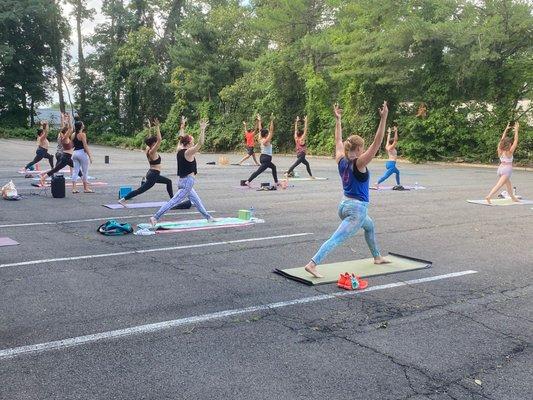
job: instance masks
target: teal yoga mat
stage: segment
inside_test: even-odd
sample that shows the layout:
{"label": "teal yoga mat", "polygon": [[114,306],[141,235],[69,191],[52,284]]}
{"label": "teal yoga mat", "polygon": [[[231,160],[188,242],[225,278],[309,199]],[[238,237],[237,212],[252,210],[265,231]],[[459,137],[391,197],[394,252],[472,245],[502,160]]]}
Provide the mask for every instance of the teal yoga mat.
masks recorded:
{"label": "teal yoga mat", "polygon": [[[216,218],[216,221],[212,222],[208,222],[204,219],[177,221],[163,222],[156,224],[155,229],[157,233],[166,233],[179,232],[191,230],[196,230],[211,229],[229,227],[244,227],[252,225],[256,223],[261,223],[265,221],[254,218],[250,220],[244,220],[237,218],[227,217],[225,218]],[[151,225],[146,223],[137,224],[138,229],[147,229],[151,230],[153,229]]]}

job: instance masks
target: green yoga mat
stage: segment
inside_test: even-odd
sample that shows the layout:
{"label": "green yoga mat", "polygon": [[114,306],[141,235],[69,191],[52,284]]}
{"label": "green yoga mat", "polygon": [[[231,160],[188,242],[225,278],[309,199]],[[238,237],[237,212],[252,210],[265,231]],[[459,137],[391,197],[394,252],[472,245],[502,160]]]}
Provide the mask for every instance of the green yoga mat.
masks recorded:
{"label": "green yoga mat", "polygon": [[303,267],[286,269],[277,269],[273,271],[285,277],[309,285],[319,285],[337,282],[340,274],[345,272],[352,273],[363,278],[397,273],[422,269],[431,267],[432,263],[428,261],[409,257],[393,253],[389,253],[386,257],[392,263],[379,265],[373,264],[373,258],[318,265],[318,270],[325,278],[316,278],[305,271]]}
{"label": "green yoga mat", "polygon": [[[226,226],[231,227],[252,225],[250,224],[265,222],[262,220],[254,218],[249,220],[242,220],[242,219],[227,217],[229,218],[217,218],[215,222],[208,222],[205,219],[189,220],[170,222],[164,222],[156,224],[156,230],[167,231],[176,231],[193,229],[198,228],[208,228]],[[152,229],[150,224],[143,223],[136,226],[140,229]]]}

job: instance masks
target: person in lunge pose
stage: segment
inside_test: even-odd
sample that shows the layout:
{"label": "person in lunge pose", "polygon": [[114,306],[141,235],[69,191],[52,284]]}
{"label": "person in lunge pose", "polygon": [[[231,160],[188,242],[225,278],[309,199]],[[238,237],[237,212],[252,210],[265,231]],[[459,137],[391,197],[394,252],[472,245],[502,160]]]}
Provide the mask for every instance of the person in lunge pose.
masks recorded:
{"label": "person in lunge pose", "polygon": [[[47,176],[52,177],[56,173],[68,165],[72,170],[73,164],[72,160],[73,148],[73,144],[71,139],[72,131],[72,126],[70,120],[69,114],[62,114],[62,127],[58,136],[58,150],[60,145],[61,148],[60,156],[56,163],[56,166],[50,170],[41,174],[40,175],[40,183],[43,187]],[[57,152],[56,155],[57,158]]]}
{"label": "person in lunge pose", "polygon": [[146,175],[146,179],[142,186],[135,190],[129,193],[118,201],[121,204],[125,207],[127,207],[126,201],[130,200],[132,198],[145,192],[151,188],[157,183],[166,184],[167,193],[171,199],[174,195],[173,192],[172,181],[168,178],[161,175],[161,157],[158,152],[162,139],[160,128],[160,124],[157,118],[154,121],[156,135],[151,135],[147,138],[145,140],[146,147],[145,152],[149,165],[149,169]]}
{"label": "person in lunge pose", "polygon": [[397,126],[393,126],[394,133],[394,137],[395,138],[391,139],[391,129],[389,126],[387,133],[387,141],[386,148],[389,157],[387,162],[385,163],[386,171],[382,177],[378,180],[375,186],[379,190],[379,185],[387,179],[393,174],[395,174],[396,182],[397,185],[400,185],[400,172],[396,166],[397,160],[397,151],[396,147],[398,142],[398,131]]}
{"label": "person in lunge pose", "polygon": [[505,129],[498,144],[497,150],[500,162],[497,172],[499,178],[496,184],[485,198],[488,203],[491,204],[491,199],[501,187],[502,188],[505,184],[507,191],[513,202],[519,202],[519,199],[515,196],[510,178],[511,178],[513,167],[513,157],[518,144],[519,121],[514,123],[514,138],[507,137],[507,133],[513,126],[509,123]]}
{"label": "person in lunge pose", "polygon": [[214,221],[213,217],[208,213],[198,195],[194,189],[195,177],[197,173],[197,165],[195,156],[205,141],[205,131],[208,125],[207,120],[200,120],[200,136],[197,144],[194,143],[194,138],[190,135],[179,136],[179,140],[177,156],[178,190],[176,194],[153,215],[150,219],[151,226],[155,226],[161,217],[169,210],[175,207],[183,200],[188,197],[192,203],[205,218],[210,222]]}
{"label": "person in lunge pose", "polygon": [[72,159],[74,167],[71,178],[72,180],[72,193],[79,193],[76,187],[80,169],[81,169],[83,175],[82,178],[84,193],[95,193],[89,188],[88,175],[89,164],[93,162],[92,154],[89,148],[87,141],[86,128],[81,120],[77,120],[74,124],[74,134],[72,140],[74,148]]}
{"label": "person in lunge pose", "polygon": [[246,185],[250,186],[250,183],[258,176],[268,168],[270,168],[272,171],[273,178],[276,185],[279,186],[277,175],[277,171],[276,167],[272,162],[272,143],[271,143],[274,132],[274,117],[272,114],[270,119],[269,129],[262,129],[262,123],[261,116],[257,114],[257,124],[259,132],[259,139],[261,147],[260,164],[259,168],[251,175],[245,183]]}
{"label": "person in lunge pose", "polygon": [[255,144],[255,136],[257,133],[257,121],[255,125],[255,129],[247,129],[246,121],[243,121],[244,131],[244,135],[245,143],[247,151],[247,155],[240,160],[238,164],[240,165],[249,158],[252,157],[256,165],[259,166],[254,150]]}
{"label": "person in lunge pose", "polygon": [[320,278],[322,277],[316,268],[332,250],[356,234],[362,227],[365,233],[365,239],[374,259],[374,264],[381,264],[390,262],[382,257],[376,241],[373,219],[368,216],[369,194],[369,184],[370,178],[367,166],[379,150],[383,139],[388,113],[387,101],[383,105],[379,110],[380,122],[372,144],[365,150],[364,141],[359,135],[351,135],[343,143],[341,120],[342,111],[336,103],[334,109],[336,124],[335,128],[336,160],[343,187],[344,196],[338,208],[338,212],[342,222],[330,238],[324,243],[306,266],[305,270],[315,277]]}
{"label": "person in lunge pose", "polygon": [[296,149],[297,160],[289,169],[285,174],[289,178],[292,174],[294,169],[301,163],[305,165],[308,173],[311,178],[314,179],[310,167],[309,163],[306,159],[306,154],[307,150],[306,141],[308,129],[308,119],[306,115],[304,118],[304,127],[303,131],[299,129],[299,125],[300,119],[297,115],[295,123],[294,138]]}
{"label": "person in lunge pose", "polygon": [[49,143],[48,136],[49,130],[49,126],[47,121],[41,121],[40,127],[37,131],[37,143],[38,147],[36,151],[36,155],[33,160],[24,167],[24,172],[25,172],[44,158],[46,158],[50,164],[50,168],[54,167],[53,161],[54,157],[48,153]]}

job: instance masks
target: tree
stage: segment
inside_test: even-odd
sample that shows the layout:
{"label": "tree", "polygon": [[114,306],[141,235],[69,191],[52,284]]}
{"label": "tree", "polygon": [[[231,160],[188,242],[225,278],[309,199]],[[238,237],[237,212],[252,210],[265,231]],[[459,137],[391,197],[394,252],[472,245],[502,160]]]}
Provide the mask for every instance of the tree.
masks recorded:
{"label": "tree", "polygon": [[29,117],[31,126],[33,124],[34,110],[37,104],[47,99],[50,91],[51,71],[49,67],[53,66],[50,51],[50,42],[57,40],[50,35],[48,15],[58,11],[53,9],[57,4],[44,0],[5,0],[0,3],[0,121],[3,125],[18,126],[26,126]]}
{"label": "tree", "polygon": [[78,76],[76,82],[77,89],[79,97],[79,108],[78,112],[80,116],[84,116],[87,107],[86,96],[87,85],[90,83],[86,71],[86,64],[83,49],[83,44],[82,27],[83,21],[94,16],[95,10],[87,7],[87,0],[65,0],[73,6],[72,16],[76,19],[77,42],[78,64]]}

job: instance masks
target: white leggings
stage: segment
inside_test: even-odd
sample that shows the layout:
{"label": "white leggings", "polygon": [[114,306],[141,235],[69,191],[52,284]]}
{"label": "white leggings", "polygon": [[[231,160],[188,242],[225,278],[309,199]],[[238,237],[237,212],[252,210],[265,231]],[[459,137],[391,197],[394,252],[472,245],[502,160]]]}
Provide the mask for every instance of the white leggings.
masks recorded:
{"label": "white leggings", "polygon": [[72,182],[77,182],[79,177],[79,172],[81,168],[82,174],[83,174],[82,179],[83,182],[87,182],[89,163],[89,158],[87,154],[83,148],[79,150],[74,150],[72,158],[73,164],[74,166],[72,176]]}

